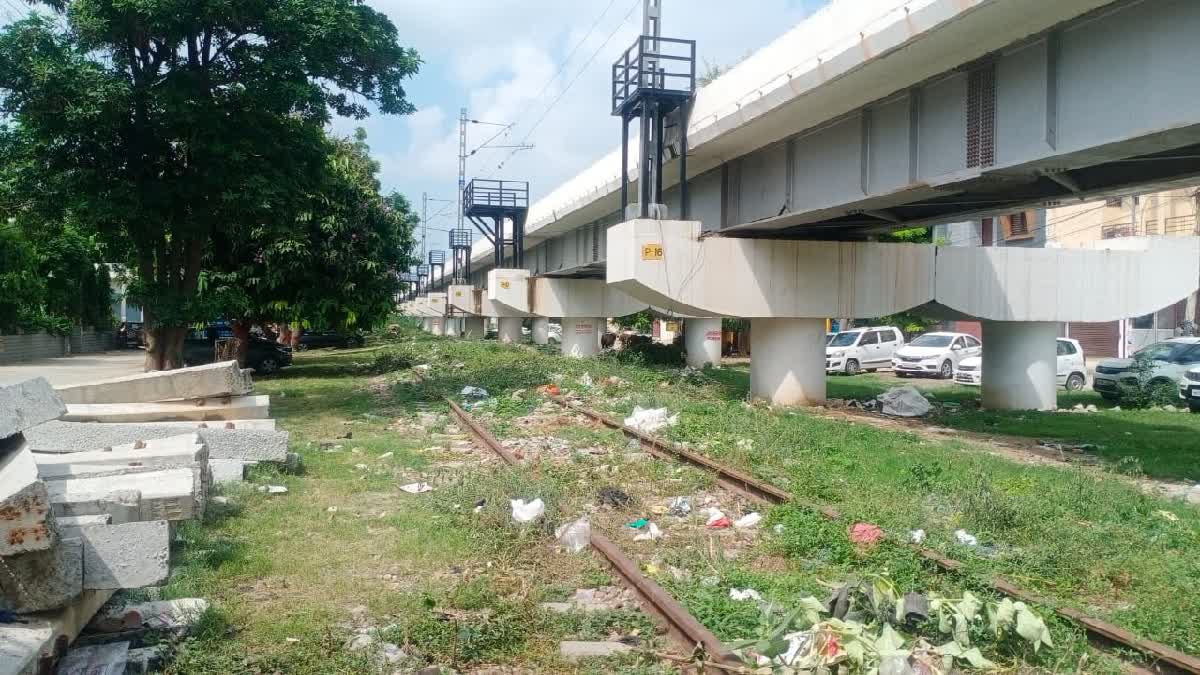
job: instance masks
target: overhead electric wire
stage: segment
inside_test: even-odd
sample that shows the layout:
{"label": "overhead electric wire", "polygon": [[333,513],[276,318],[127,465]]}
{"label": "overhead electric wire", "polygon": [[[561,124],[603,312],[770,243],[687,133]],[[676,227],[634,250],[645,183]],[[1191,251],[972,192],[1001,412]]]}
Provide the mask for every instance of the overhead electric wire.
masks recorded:
{"label": "overhead electric wire", "polygon": [[[600,53],[624,26],[637,8],[642,5],[643,0],[635,0],[624,17],[590,56],[576,74],[543,112],[530,128],[521,142],[522,146],[527,144],[531,137],[557,105],[586,71]],[[513,157],[520,149],[512,151],[489,175],[489,178],[504,167],[507,161]]]}

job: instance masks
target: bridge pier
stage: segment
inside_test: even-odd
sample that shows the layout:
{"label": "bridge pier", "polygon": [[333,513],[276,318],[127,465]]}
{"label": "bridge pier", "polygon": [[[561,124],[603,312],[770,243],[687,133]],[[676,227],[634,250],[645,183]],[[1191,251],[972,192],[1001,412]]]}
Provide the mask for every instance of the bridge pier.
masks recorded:
{"label": "bridge pier", "polygon": [[547,345],[549,342],[549,327],[550,321],[548,317],[534,317],[531,323],[531,332],[532,340],[535,345]]}
{"label": "bridge pier", "polygon": [[464,325],[462,335],[465,339],[482,339],[486,333],[486,318],[479,316],[470,316],[463,319]]}
{"label": "bridge pier", "polygon": [[985,409],[1016,410],[1054,410],[1057,406],[1057,346],[1058,324],[1051,322],[1017,322],[983,321],[982,326],[984,353],[982,368],[982,404]]}
{"label": "bridge pier", "polygon": [[425,332],[433,334],[433,321],[432,317],[425,317],[422,322],[422,328]]}
{"label": "bridge pier", "polygon": [[562,354],[569,357],[584,358],[594,356],[600,352],[598,327],[604,325],[604,319],[591,317],[562,317]]}
{"label": "bridge pier", "polygon": [[709,365],[716,366],[720,364],[722,345],[722,318],[697,318],[684,320],[685,336],[686,362],[688,366],[699,369]]}
{"label": "bridge pier", "polygon": [[499,342],[506,344],[516,344],[521,342],[523,319],[518,317],[501,317],[497,319],[498,329],[497,338]]}
{"label": "bridge pier", "polygon": [[822,405],[826,399],[826,376],[824,367],[825,349],[825,320],[809,318],[754,318],[751,323],[752,356],[750,366],[750,386],[752,399],[768,400],[772,405],[793,406]]}

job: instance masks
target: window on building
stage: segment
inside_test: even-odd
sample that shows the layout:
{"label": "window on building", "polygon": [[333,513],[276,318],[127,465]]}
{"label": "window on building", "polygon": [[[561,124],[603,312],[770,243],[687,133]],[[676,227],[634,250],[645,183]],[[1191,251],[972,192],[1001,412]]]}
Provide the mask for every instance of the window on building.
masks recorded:
{"label": "window on building", "polygon": [[1106,199],[1106,206],[1108,207],[1119,208],[1123,206],[1123,197],[1111,197]]}
{"label": "window on building", "polygon": [[992,218],[983,218],[981,221],[981,238],[982,246],[992,246],[994,243],[993,222],[994,222]]}
{"label": "window on building", "polygon": [[1154,314],[1152,313],[1146,315],[1134,318],[1131,322],[1133,328],[1141,330],[1146,329],[1152,329],[1154,326]]}
{"label": "window on building", "polygon": [[1029,233],[1028,219],[1026,211],[1011,215],[1011,232],[1013,236],[1025,235]]}

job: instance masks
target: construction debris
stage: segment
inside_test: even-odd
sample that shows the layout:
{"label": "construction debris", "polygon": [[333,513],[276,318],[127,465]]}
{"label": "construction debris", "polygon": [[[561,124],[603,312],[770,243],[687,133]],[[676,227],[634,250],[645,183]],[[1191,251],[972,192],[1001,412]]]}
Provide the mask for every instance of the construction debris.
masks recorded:
{"label": "construction debris", "polygon": [[[247,464],[287,461],[288,436],[267,419],[270,397],[249,395],[252,386],[248,373],[230,362],[67,387],[58,395],[43,378],[0,389],[0,570],[0,609],[16,619],[0,625],[0,675],[46,672],[117,590],[161,585],[169,577],[171,523],[202,517],[214,483],[242,480]],[[107,610],[97,618],[93,630],[159,630],[181,634],[207,606],[202,599]],[[119,641],[67,652],[57,667],[60,673],[106,673],[142,672],[161,661],[166,650],[129,649],[129,643]],[[262,486],[269,493],[287,492],[283,486]]]}
{"label": "construction debris", "polygon": [[877,398],[883,414],[898,417],[919,417],[927,415],[931,409],[931,404],[915,387],[909,386],[893,387]]}

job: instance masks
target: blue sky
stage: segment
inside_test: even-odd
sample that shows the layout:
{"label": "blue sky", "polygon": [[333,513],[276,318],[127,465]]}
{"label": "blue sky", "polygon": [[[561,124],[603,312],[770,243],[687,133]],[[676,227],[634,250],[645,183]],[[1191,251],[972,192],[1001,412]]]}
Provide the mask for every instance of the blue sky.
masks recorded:
{"label": "blue sky", "polygon": [[[405,193],[419,210],[423,191],[436,198],[453,199],[456,188],[459,108],[469,107],[469,117],[483,121],[515,124],[508,138],[497,139],[496,144],[514,144],[527,138],[537,147],[511,156],[508,150],[482,150],[468,162],[467,175],[529,180],[533,200],[539,198],[619,144],[619,123],[608,112],[609,67],[619,54],[632,43],[640,29],[642,0],[367,0],[370,5],[388,14],[399,29],[402,42],[419,50],[425,65],[406,90],[419,112],[405,117],[377,116],[362,121],[337,120],[335,131],[348,134],[356,125],[366,128],[374,156],[381,161],[384,187]],[[700,63],[731,64],[788,30],[827,0],[664,0],[663,35],[696,39]],[[429,249],[446,249],[448,227],[453,226],[453,206],[430,203]],[[498,127],[470,125],[468,151],[498,132]]]}

